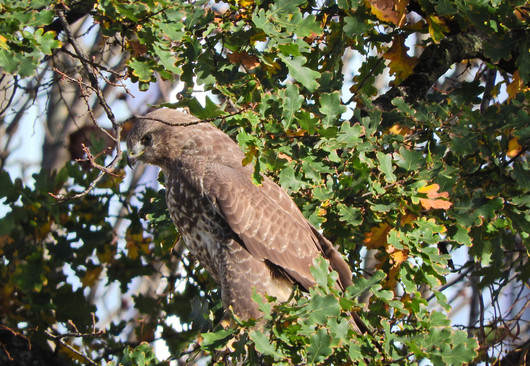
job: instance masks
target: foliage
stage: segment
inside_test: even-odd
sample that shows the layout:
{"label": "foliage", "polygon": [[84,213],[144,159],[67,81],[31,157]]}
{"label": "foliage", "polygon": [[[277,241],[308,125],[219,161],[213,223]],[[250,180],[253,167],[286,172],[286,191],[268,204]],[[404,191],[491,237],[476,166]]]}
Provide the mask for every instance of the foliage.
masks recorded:
{"label": "foliage", "polygon": [[[0,3],[0,65],[4,78],[13,77],[7,88],[26,90],[34,80],[40,87],[32,95],[45,95],[48,86],[66,81],[82,91],[80,97],[96,100],[114,129],[114,161],[103,154],[105,146],[94,141],[85,165],[73,161],[54,172],[42,170],[28,182],[10,175],[1,159],[0,198],[5,208],[0,224],[0,323],[45,350],[57,352],[70,364],[158,365],[150,342],[162,338],[173,358],[191,361],[209,354],[213,363],[239,361],[248,364],[415,364],[424,359],[438,366],[495,360],[505,346],[529,337],[520,314],[500,306],[506,291],[521,292],[516,304],[528,305],[530,233],[528,148],[530,140],[529,96],[530,69],[528,3],[521,0],[499,1],[438,0],[430,1],[343,0],[323,2],[299,0],[230,0],[226,2],[125,0],[77,1],[27,0]],[[311,222],[341,249],[354,271],[354,285],[342,293],[333,288],[334,276],[321,261],[313,268],[318,284],[309,295],[294,291],[292,300],[284,305],[256,296],[265,315],[264,320],[243,322],[235,318],[232,329],[218,326],[223,314],[215,283],[187,254],[166,212],[163,189],[127,187],[119,137],[121,131],[108,107],[107,90],[133,85],[149,94],[159,79],[178,80],[184,86],[174,107],[185,107],[199,118],[211,120],[237,140],[246,154],[245,164],[254,163],[256,184],[267,173],[289,192]],[[462,283],[470,289],[471,316],[467,325],[451,325],[449,292],[456,293]],[[91,32],[73,33],[69,26],[83,16],[98,36],[90,53],[80,52]],[[11,98],[11,114],[3,115],[0,127],[6,131],[26,105]],[[109,320],[101,293],[117,293],[117,315]],[[357,334],[350,320],[355,310],[373,330],[371,334]],[[488,292],[496,317],[487,318],[483,294]],[[114,52],[124,55],[119,64],[98,55]],[[196,98],[197,85],[209,92],[203,104]],[[138,282],[157,284],[143,292]],[[377,264],[362,269],[372,255]]]}

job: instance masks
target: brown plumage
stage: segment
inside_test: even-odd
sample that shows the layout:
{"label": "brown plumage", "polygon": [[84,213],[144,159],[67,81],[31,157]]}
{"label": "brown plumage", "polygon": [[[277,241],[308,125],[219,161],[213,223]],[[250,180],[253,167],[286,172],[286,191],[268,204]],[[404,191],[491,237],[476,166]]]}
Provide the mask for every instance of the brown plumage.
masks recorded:
{"label": "brown plumage", "polygon": [[306,290],[316,283],[309,269],[316,257],[324,256],[339,275],[338,286],[343,289],[352,284],[350,269],[331,243],[316,230],[304,217],[292,200],[277,184],[265,177],[260,187],[252,183],[253,166],[242,166],[244,155],[237,144],[224,133],[209,123],[201,122],[189,115],[175,110],[164,108],[150,113],[143,117],[138,117],[127,139],[129,158],[158,166],[163,170],[167,183],[166,198],[171,217],[193,255],[221,287],[224,308],[231,307],[235,314],[243,319],[260,317],[260,312],[251,297],[254,287],[258,293],[266,293],[283,301],[287,300],[295,283]]}

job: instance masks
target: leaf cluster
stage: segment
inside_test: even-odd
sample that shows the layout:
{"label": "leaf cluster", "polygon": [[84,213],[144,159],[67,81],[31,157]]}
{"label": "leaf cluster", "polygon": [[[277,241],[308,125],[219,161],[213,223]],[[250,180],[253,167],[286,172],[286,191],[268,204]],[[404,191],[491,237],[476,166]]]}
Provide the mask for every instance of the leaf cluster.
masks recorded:
{"label": "leaf cluster", "polygon": [[[71,365],[91,360],[121,364],[157,364],[149,343],[161,337],[174,357],[185,360],[211,353],[214,362],[309,364],[412,364],[425,360],[438,365],[495,360],[497,353],[489,350],[506,345],[526,333],[520,330],[521,316],[499,305],[508,288],[523,294],[530,277],[530,217],[528,149],[530,142],[529,100],[528,5],[524,0],[488,1],[450,0],[424,1],[343,0],[323,2],[297,0],[208,2],[107,0],[68,3],[37,0],[0,3],[0,64],[3,74],[29,79],[40,65],[72,77],[84,98],[103,95],[98,83],[113,91],[128,83],[151,93],[157,80],[179,80],[182,87],[176,107],[184,107],[201,119],[211,121],[237,140],[246,155],[243,164],[254,164],[254,182],[259,183],[265,173],[288,191],[310,221],[338,246],[354,271],[355,285],[342,294],[333,287],[335,275],[321,262],[313,270],[318,284],[309,295],[295,292],[290,302],[281,304],[255,296],[265,316],[261,322],[240,322],[232,329],[214,328],[223,316],[216,284],[188,254],[167,214],[163,189],[146,187],[130,190],[119,174],[99,177],[97,168],[70,163],[56,172],[38,172],[29,183],[10,177],[3,165],[0,174],[0,199],[5,207],[0,223],[0,322],[50,352],[60,353]],[[61,11],[78,11],[81,4],[99,38],[90,55],[109,49],[121,54],[123,62],[115,66],[113,57],[88,59],[59,47],[83,40],[49,30]],[[479,295],[488,291],[496,316],[487,323],[485,310],[465,326],[451,326],[446,314],[456,302],[451,294],[460,285],[472,287],[475,304]],[[351,311],[359,312],[374,334],[357,334],[351,321]],[[53,198],[81,192],[95,182],[94,190],[72,201]],[[119,303],[112,321],[99,323],[110,313],[102,310],[110,303]],[[194,92],[199,86],[209,94],[201,104]],[[68,58],[74,68],[60,67],[59,56]],[[138,282],[158,284],[140,291]],[[83,69],[93,71],[77,80],[77,73]],[[9,118],[1,117],[1,132]],[[123,160],[115,172],[123,173]]]}

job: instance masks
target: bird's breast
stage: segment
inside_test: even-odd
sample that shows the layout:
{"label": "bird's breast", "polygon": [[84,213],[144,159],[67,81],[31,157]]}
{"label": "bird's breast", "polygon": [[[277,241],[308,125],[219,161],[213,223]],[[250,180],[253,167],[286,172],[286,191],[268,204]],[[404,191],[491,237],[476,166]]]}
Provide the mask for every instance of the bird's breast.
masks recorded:
{"label": "bird's breast", "polygon": [[181,234],[191,253],[212,276],[218,282],[224,270],[222,257],[226,248],[224,248],[223,244],[231,234],[231,230],[223,218],[219,215],[210,202],[204,195],[185,182],[177,180],[169,180],[166,192],[166,199],[170,215],[180,234]]}

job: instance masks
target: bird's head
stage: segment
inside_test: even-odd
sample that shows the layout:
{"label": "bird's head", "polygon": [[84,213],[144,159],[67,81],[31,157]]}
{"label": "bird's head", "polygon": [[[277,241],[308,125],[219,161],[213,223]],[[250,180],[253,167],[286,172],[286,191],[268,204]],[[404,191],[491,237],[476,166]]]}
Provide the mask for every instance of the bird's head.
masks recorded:
{"label": "bird's head", "polygon": [[139,161],[148,164],[158,165],[163,168],[164,164],[163,157],[167,157],[170,149],[173,153],[179,148],[173,143],[172,138],[177,136],[177,129],[181,126],[192,123],[197,119],[187,114],[172,109],[162,108],[143,116],[133,118],[134,125],[130,131],[127,138],[128,163],[131,168]]}

